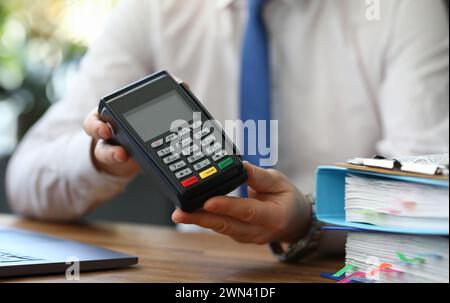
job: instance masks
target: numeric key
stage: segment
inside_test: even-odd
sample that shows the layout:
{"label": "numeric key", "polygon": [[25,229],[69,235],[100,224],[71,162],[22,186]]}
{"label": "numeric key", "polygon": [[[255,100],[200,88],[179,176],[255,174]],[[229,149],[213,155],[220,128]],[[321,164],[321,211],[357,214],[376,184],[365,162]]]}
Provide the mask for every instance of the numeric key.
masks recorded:
{"label": "numeric key", "polygon": [[199,163],[194,165],[194,169],[197,171],[198,171],[210,165],[212,163],[207,159],[205,159],[205,160]]}
{"label": "numeric key", "polygon": [[185,161],[181,161],[179,162],[178,162],[169,166],[169,169],[172,171],[176,171],[186,166],[186,162]]}
{"label": "numeric key", "polygon": [[163,161],[165,164],[169,164],[180,159],[180,155],[176,154],[174,154],[168,157],[163,159]]}
{"label": "numeric key", "polygon": [[188,162],[192,164],[193,163],[198,161],[204,158],[206,156],[201,152],[200,152],[188,158]]}
{"label": "numeric key", "polygon": [[168,147],[163,149],[157,152],[157,153],[159,157],[163,157],[167,155],[168,155],[174,151],[174,148],[170,146]]}

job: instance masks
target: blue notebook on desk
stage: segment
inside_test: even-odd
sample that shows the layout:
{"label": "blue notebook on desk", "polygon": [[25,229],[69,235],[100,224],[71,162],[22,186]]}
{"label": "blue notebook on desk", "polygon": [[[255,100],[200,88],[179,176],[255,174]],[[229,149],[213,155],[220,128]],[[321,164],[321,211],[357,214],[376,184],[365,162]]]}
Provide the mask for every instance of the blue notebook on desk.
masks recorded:
{"label": "blue notebook on desk", "polygon": [[370,231],[396,233],[424,235],[449,235],[448,223],[446,227],[432,228],[389,227],[355,222],[346,222],[346,216],[345,203],[346,179],[349,174],[356,177],[373,178],[381,178],[385,180],[392,180],[401,181],[413,184],[431,185],[440,188],[448,188],[449,184],[448,178],[438,177],[423,176],[415,174],[402,173],[373,168],[364,168],[353,165],[345,165],[341,166],[327,166],[319,167],[317,172],[316,207],[316,212],[318,219],[326,223],[352,229],[360,229]]}

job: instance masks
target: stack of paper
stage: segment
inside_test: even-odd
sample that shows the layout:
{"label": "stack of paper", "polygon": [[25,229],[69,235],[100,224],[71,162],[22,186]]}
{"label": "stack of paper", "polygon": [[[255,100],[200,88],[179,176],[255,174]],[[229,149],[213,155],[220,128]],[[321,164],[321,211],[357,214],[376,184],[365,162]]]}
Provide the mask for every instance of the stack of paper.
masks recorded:
{"label": "stack of paper", "polygon": [[332,167],[319,167],[317,174],[317,217],[324,222],[334,225],[327,228],[348,231],[346,247],[346,266],[331,276],[339,279],[339,284],[355,281],[372,282],[449,282],[449,185],[448,181],[449,169],[448,154],[443,154],[417,157],[389,159],[379,156],[372,159],[356,158],[347,163]]}
{"label": "stack of paper", "polygon": [[398,181],[390,179],[363,177],[350,174],[346,176],[345,201],[346,222],[357,222],[389,227],[399,227],[406,228],[410,227],[433,230],[440,229],[448,229],[449,225],[449,191],[448,187],[441,187],[433,185],[420,184]]}
{"label": "stack of paper", "polygon": [[359,276],[359,280],[365,282],[374,282],[389,283],[393,282],[404,283],[432,282],[449,283],[449,244],[448,237],[431,236],[427,237],[411,235],[402,235],[382,233],[349,232],[346,245],[346,264],[351,270],[347,271],[347,277],[353,275],[357,272],[364,273]]}

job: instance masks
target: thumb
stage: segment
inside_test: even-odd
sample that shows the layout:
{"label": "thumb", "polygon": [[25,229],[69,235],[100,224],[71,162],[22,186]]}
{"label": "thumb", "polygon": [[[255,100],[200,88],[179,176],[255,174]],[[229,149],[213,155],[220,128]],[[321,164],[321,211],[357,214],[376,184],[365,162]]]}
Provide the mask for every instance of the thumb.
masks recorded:
{"label": "thumb", "polygon": [[273,169],[264,169],[257,166],[253,165],[248,162],[244,161],[244,168],[246,169],[248,176],[247,184],[255,191],[261,193],[279,193],[288,190],[288,184],[286,177],[281,173]]}

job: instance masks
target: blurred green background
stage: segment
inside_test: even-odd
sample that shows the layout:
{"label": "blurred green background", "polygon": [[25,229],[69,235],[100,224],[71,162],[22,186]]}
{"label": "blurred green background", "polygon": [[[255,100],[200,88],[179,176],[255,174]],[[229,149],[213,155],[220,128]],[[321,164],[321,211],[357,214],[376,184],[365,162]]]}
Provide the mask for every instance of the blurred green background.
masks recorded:
{"label": "blurred green background", "polygon": [[[119,0],[0,0],[0,212],[9,212],[5,194],[4,174],[9,156],[25,133],[53,103],[61,99],[69,83],[76,72],[79,62],[88,48],[102,30],[111,12]],[[96,219],[171,225],[170,216],[172,207],[148,178],[140,177],[129,186],[128,191],[91,214],[87,219]]]}
{"label": "blurred green background", "polygon": [[58,101],[63,95],[66,85],[75,72],[79,61],[89,45],[99,33],[116,1],[112,0],[0,0],[0,155],[9,153],[28,129],[52,103]]}

